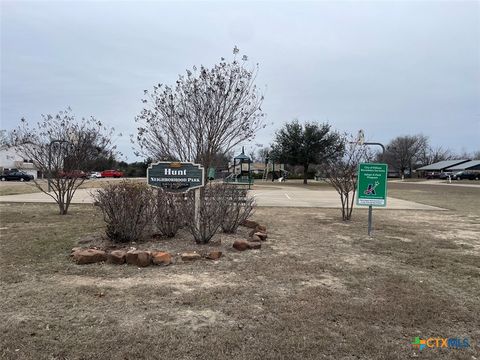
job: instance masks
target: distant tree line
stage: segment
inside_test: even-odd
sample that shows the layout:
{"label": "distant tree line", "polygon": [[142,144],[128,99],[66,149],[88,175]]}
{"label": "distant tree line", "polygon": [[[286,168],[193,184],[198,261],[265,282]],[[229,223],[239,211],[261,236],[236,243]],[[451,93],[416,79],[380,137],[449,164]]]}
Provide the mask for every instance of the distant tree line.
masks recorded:
{"label": "distant tree line", "polygon": [[377,153],[376,160],[379,162],[384,162],[388,164],[391,171],[397,171],[400,176],[411,176],[414,170],[423,166],[446,160],[457,159],[480,159],[480,150],[470,153],[465,152],[457,154],[448,149],[441,146],[432,146],[428,138],[420,133],[416,135],[407,135],[399,136],[390,141],[386,146],[385,154]]}
{"label": "distant tree line", "polygon": [[[312,179],[314,175],[323,172],[325,164],[339,159],[344,155],[347,144],[355,140],[352,136],[348,142],[345,137],[332,129],[328,123],[308,122],[302,124],[297,120],[285,124],[276,134],[270,147],[263,147],[259,149],[255,157],[259,161],[264,161],[268,158],[284,164],[291,173],[291,178],[303,177],[305,185],[308,179]],[[414,135],[404,135],[396,137],[386,144],[384,154],[380,151],[369,155],[369,161],[388,163],[390,172],[397,172],[398,176],[410,176],[417,168],[444,160],[457,159],[480,159],[480,150],[470,153],[464,153],[457,154],[442,146],[434,146],[430,144],[429,138],[421,134]]]}

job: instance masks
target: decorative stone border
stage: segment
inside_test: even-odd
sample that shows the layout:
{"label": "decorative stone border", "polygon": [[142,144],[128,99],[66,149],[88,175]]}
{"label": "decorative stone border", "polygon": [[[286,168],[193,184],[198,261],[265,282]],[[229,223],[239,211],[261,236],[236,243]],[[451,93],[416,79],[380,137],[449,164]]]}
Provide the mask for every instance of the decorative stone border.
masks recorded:
{"label": "decorative stone border", "polygon": [[236,250],[241,251],[252,249],[261,249],[261,241],[266,241],[267,237],[267,230],[266,226],[260,224],[254,221],[250,220],[245,220],[241,225],[252,229],[249,234],[248,240],[238,240],[234,241],[233,246]]}
{"label": "decorative stone border", "polygon": [[[109,251],[93,248],[80,248],[73,248],[70,256],[77,264],[81,265],[102,262],[106,262],[110,264],[115,264],[120,265],[125,264],[133,265],[139,267],[146,267],[152,265],[166,266],[174,263],[175,256],[167,252],[134,249],[126,250],[121,249]],[[206,253],[202,258],[202,255],[196,252],[186,252],[179,254],[179,258],[184,262],[199,260],[203,258],[211,260],[217,260],[222,256],[222,252],[217,250]]]}
{"label": "decorative stone border", "polygon": [[[70,257],[79,265],[103,262],[120,265],[125,263],[139,267],[146,267],[152,265],[167,266],[176,262],[176,258],[180,258],[184,262],[190,262],[202,259],[217,260],[223,255],[221,251],[217,250],[213,250],[203,255],[194,251],[181,253],[176,256],[171,253],[153,250],[138,250],[134,248],[128,249],[103,250],[95,247],[91,248],[73,247]],[[267,230],[266,226],[261,225],[254,221],[250,220],[245,220],[241,225],[252,229],[249,234],[247,240],[235,240],[233,244],[233,248],[239,251],[243,251],[251,249],[261,249],[261,241],[266,241],[267,237]]]}

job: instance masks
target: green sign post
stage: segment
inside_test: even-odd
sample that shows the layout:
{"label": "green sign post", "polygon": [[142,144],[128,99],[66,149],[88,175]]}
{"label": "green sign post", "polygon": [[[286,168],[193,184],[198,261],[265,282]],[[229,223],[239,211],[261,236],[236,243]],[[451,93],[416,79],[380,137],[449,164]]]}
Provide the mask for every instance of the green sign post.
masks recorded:
{"label": "green sign post", "polygon": [[387,164],[371,163],[363,163],[359,165],[357,184],[357,205],[362,206],[369,206],[368,221],[368,235],[371,236],[372,220],[372,207],[374,206],[385,207],[387,202],[387,180],[388,168]]}

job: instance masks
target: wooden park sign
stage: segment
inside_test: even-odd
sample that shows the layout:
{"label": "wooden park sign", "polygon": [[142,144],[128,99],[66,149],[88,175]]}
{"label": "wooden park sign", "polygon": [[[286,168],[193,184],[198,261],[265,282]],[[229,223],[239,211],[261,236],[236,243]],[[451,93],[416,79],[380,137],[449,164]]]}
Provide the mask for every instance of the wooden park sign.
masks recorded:
{"label": "wooden park sign", "polygon": [[204,169],[201,165],[188,162],[159,162],[150,164],[147,170],[147,174],[148,184],[152,186],[162,188],[167,191],[183,192],[204,186]]}

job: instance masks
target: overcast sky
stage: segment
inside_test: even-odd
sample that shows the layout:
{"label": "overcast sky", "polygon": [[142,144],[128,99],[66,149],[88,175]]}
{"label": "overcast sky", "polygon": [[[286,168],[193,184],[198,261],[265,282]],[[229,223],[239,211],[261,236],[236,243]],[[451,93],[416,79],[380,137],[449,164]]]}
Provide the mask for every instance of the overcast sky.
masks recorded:
{"label": "overcast sky", "polygon": [[[365,129],[366,139],[388,143],[394,136],[421,133],[428,136],[433,145],[442,145],[458,152],[480,150],[480,1],[291,2],[143,2],[133,1],[45,2],[1,1],[1,129],[13,129],[22,116],[35,122],[42,113],[54,113],[70,105],[77,116],[95,116],[124,134],[135,133],[134,118],[142,107],[143,91],[158,83],[173,84],[178,75],[193,65],[212,65],[222,57],[231,58],[234,44],[254,63],[258,62],[260,67],[257,84],[265,93],[264,109],[268,125],[257,137],[255,142],[268,145],[277,129],[285,122],[297,118],[303,121],[328,121],[338,130],[356,133],[360,128]],[[131,162],[135,159],[130,148],[128,136],[114,140]]]}

